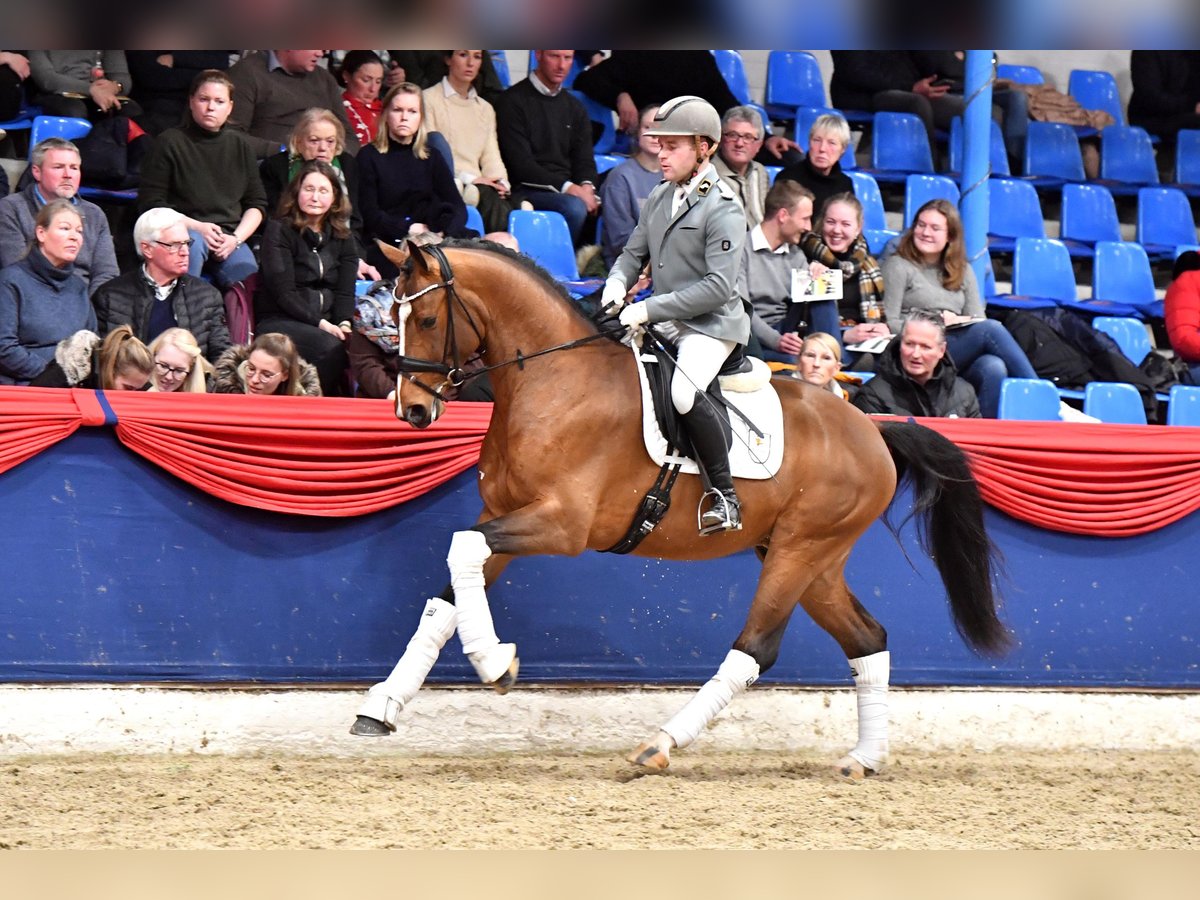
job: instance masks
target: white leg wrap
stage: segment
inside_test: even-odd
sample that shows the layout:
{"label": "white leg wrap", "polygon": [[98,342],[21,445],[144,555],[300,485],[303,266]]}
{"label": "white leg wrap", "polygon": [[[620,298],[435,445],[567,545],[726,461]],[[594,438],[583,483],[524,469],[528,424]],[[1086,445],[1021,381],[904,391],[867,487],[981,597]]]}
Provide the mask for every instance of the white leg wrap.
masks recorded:
{"label": "white leg wrap", "polygon": [[717,672],[697,693],[662,729],[674,740],[676,747],[681,748],[688,746],[727,705],[736,696],[756,681],[759,675],[759,665],[750,655],[737,650],[731,650]]}
{"label": "white leg wrap", "polygon": [[485,537],[478,531],[461,531],[454,534],[447,559],[457,610],[457,627],[463,650],[474,667],[481,681],[488,684],[494,682],[508,671],[516,654],[515,644],[501,644],[496,634],[485,590],[483,564],[492,554]]}
{"label": "white leg wrap", "polygon": [[386,680],[373,686],[358,714],[378,720],[393,728],[402,709],[416,694],[436,661],[443,646],[454,633],[456,625],[456,608],[441,598],[432,598],[427,601],[417,628],[404,653]]}
{"label": "white leg wrap", "polygon": [[878,771],[888,760],[888,705],[887,696],[890,673],[890,651],[883,651],[869,656],[848,660],[856,685],[858,712],[858,742],[848,755],[869,769]]}

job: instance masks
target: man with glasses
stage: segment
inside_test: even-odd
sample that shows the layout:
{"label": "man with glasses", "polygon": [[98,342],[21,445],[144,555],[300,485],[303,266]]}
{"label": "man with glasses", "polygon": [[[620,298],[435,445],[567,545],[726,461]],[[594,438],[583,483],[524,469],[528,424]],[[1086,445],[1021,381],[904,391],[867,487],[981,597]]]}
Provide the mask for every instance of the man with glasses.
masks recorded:
{"label": "man with glasses", "polygon": [[167,328],[180,327],[191,332],[206,359],[213,360],[231,345],[222,296],[216,288],[202,279],[187,274],[191,240],[182,214],[169,208],[159,207],[148,210],[139,217],[134,227],[133,238],[143,265],[108,282],[92,296],[101,336],[123,324],[129,324],[138,338],[148,344]]}
{"label": "man with glasses", "polygon": [[106,216],[98,206],[78,196],[81,175],[80,154],[74,142],[53,136],[36,144],[31,152],[29,173],[33,178],[27,186],[0,200],[0,267],[11,265],[24,257],[34,238],[35,219],[40,209],[49,201],[62,198],[69,201],[75,206],[83,221],[84,231],[82,246],[74,264],[74,272],[84,280],[91,294],[95,293],[98,287],[118,275],[119,271],[112,237]]}
{"label": "man with glasses", "polygon": [[770,178],[764,166],[754,159],[762,146],[764,134],[761,118],[756,110],[748,106],[736,106],[729,109],[722,118],[722,133],[717,155],[712,162],[722,180],[732,189],[746,217],[748,230],[763,221],[765,198],[770,186]]}

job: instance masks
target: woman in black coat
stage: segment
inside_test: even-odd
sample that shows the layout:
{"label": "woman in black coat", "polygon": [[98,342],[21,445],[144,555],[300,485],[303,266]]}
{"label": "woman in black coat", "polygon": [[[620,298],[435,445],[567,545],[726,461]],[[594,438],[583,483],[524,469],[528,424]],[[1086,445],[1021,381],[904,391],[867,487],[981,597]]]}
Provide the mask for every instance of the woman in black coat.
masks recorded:
{"label": "woman in black coat", "polygon": [[257,333],[279,332],[292,338],[302,357],[316,367],[324,396],[342,395],[347,358],[344,343],[351,326],[358,259],[355,241],[349,226],[350,203],[338,175],[326,161],[314,160],[303,163],[283,194],[279,216],[268,223],[261,250],[263,286],[256,300]]}

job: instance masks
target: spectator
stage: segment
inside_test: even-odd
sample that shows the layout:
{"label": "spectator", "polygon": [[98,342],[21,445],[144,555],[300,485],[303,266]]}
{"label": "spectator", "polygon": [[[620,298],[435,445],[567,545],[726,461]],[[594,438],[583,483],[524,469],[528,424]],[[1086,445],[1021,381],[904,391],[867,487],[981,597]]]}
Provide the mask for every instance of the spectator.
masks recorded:
{"label": "spectator", "polygon": [[322,396],[316,369],[301,358],[292,340],[286,334],[272,333],[259,333],[251,344],[231,346],[215,363],[212,385],[212,393],[294,396]]}
{"label": "spectator", "polygon": [[796,360],[797,374],[800,379],[819,388],[830,392],[849,401],[849,395],[839,382],[839,377],[841,366],[841,347],[836,337],[826,332],[812,332],[804,338]]}
{"label": "spectator", "polygon": [[246,137],[226,126],[231,114],[232,82],[224,72],[209,69],[194,78],[189,98],[189,115],[187,123],[163,132],[149,151],[143,166],[139,197],[141,211],[166,206],[184,214],[191,243],[188,273],[198,278],[207,272],[223,291],[248,278],[259,269],[253,253],[245,243],[261,224],[266,201],[257,163]]}
{"label": "spectator", "polygon": [[84,226],[78,209],[66,199],[54,199],[42,206],[35,219],[34,244],[24,258],[0,271],[0,384],[26,384],[39,375],[52,360],[57,343],[82,329],[96,330],[96,316],[83,281],[74,271],[74,262],[85,241]]}
{"label": "spectator", "polygon": [[942,198],[926,202],[917,212],[912,225],[902,234],[897,251],[883,263],[886,319],[890,325],[916,309],[931,310],[942,316],[948,331],[944,339],[954,364],[979,395],[979,404],[985,417],[995,418],[998,412],[1000,388],[1005,377],[1038,378],[1025,353],[999,321],[987,319],[973,270],[967,263],[961,221],[953,204]]}
{"label": "spectator", "polygon": [[46,139],[35,145],[30,156],[30,173],[33,179],[25,188],[0,199],[0,267],[7,267],[24,257],[34,239],[36,217],[46,203],[58,199],[69,201],[76,209],[84,224],[83,246],[74,262],[74,272],[92,292],[119,273],[113,241],[107,218],[98,206],[77,196],[81,176],[80,155],[76,145],[69,141],[56,137]]}
{"label": "spectator", "polygon": [[[404,81],[414,83],[425,89],[438,85],[448,73],[447,50],[393,50],[389,52],[392,67],[385,76],[385,87],[389,89]],[[485,51],[474,86],[482,99],[494,106],[505,88],[495,68],[490,51]]]}
{"label": "spectator", "polygon": [[918,308],[910,311],[901,326],[899,338],[892,341],[879,356],[874,377],[859,390],[853,401],[854,405],[865,412],[907,416],[934,417],[980,417],[980,409],[972,386],[959,376],[947,351],[945,324],[938,312]]}
{"label": "spectator", "polygon": [[[843,273],[843,297],[838,302],[838,314],[842,328],[830,331],[846,344],[855,344],[872,338],[889,336],[891,332],[883,319],[884,280],[880,265],[871,254],[862,230],[863,224],[863,206],[853,193],[847,192],[829,197],[818,218],[816,232],[803,235],[799,246],[810,261],[832,268],[840,267]],[[876,311],[879,318],[871,318]]]}
{"label": "spectator", "polygon": [[508,176],[498,145],[495,109],[480,97],[475,86],[485,52],[481,50],[451,50],[446,57],[447,74],[441,81],[423,92],[428,129],[442,134],[448,141],[453,153],[453,165],[456,184],[465,203],[478,207],[487,232],[507,231],[511,192]]}
{"label": "spectator", "polygon": [[606,267],[612,267],[637,223],[642,208],[649,194],[663,179],[662,170],[658,160],[660,145],[657,137],[646,133],[653,128],[654,117],[659,108],[657,104],[650,104],[640,111],[635,153],[631,158],[620,163],[608,172],[600,191],[604,212],[604,226],[602,230],[602,246]]}
{"label": "spectator", "polygon": [[122,50],[32,50],[27,53],[31,72],[32,99],[46,115],[84,118],[93,121],[113,113],[121,113],[135,118],[141,114],[142,108],[127,95],[134,85]]}
{"label": "spectator", "polygon": [[8,121],[17,117],[23,105],[26,80],[30,77],[30,64],[28,58],[20,52],[12,51],[0,51],[0,121]]}
{"label": "spectator", "polygon": [[263,284],[256,301],[257,327],[260,333],[276,332],[288,335],[294,342],[299,353],[316,367],[324,396],[340,396],[347,359],[344,344],[354,309],[355,283],[358,260],[357,246],[349,227],[349,200],[334,169],[325,161],[306,161],[289,184],[280,205],[279,216],[268,221],[262,245]]}
{"label": "spectator", "polygon": [[712,161],[722,179],[733,191],[745,215],[748,229],[753,227],[763,220],[765,197],[770,186],[770,178],[763,165],[754,160],[762,144],[764,133],[762,121],[757,111],[747,106],[735,106],[726,111],[722,119],[722,134],[717,156]]}
{"label": "spectator", "polygon": [[796,182],[782,181],[772,187],[765,200],[765,218],[749,232],[743,248],[738,279],[738,294],[750,301],[753,312],[751,320],[752,332],[759,345],[759,354],[763,359],[791,363],[801,348],[799,329],[806,325],[800,319],[803,314],[816,331],[832,331],[838,328],[837,304],[834,300],[806,301],[795,293],[799,285],[826,271],[826,266],[816,263],[811,271],[809,262],[798,247],[801,237],[811,230],[812,193]]}
{"label": "spectator", "polygon": [[1129,122],[1163,138],[1163,146],[1168,149],[1173,148],[1179,129],[1200,129],[1200,53],[1194,50],[1135,50],[1131,52],[1130,69],[1132,88],[1128,109]]}
{"label": "spectator", "polygon": [[347,132],[346,140],[347,150],[351,155],[357,154],[360,145],[351,128],[342,103],[342,91],[335,78],[318,64],[323,54],[321,50],[270,50],[252,52],[229,69],[229,76],[234,86],[233,93],[234,108],[229,123],[233,129],[245,134],[256,157],[261,159],[279,151],[304,111],[315,106],[326,108],[337,114]]}
{"label": "spectator", "polygon": [[170,328],[157,336],[148,346],[153,360],[152,383],[148,390],[156,392],[207,393],[207,377],[213,373],[213,366],[204,356],[192,332],[182,328]]}
{"label": "spectator", "polygon": [[1179,256],[1174,265],[1172,281],[1167,290],[1164,300],[1166,328],[1170,344],[1176,355],[1188,365],[1192,384],[1200,385],[1200,255],[1194,251],[1186,251]]}
{"label": "spectator", "polygon": [[598,215],[600,202],[594,185],[598,178],[592,149],[590,121],[582,103],[563,88],[563,83],[573,64],[574,50],[536,50],[537,67],[527,77],[504,92],[496,103],[500,150],[507,170],[513,182],[516,199],[529,201],[535,209],[559,212],[567,220],[573,243],[579,247],[589,217]]}
{"label": "spectator", "polygon": [[[360,192],[365,231],[368,238],[393,244],[411,235],[433,233],[439,236],[478,237],[477,233],[466,226],[466,207],[455,185],[452,172],[440,153],[430,151],[421,91],[417,85],[406,82],[392,89],[384,100],[384,118],[374,144],[364,149],[358,158],[361,178]],[[373,245],[368,247],[367,259],[388,276],[395,275],[395,266]]]}
{"label": "spectator", "polygon": [[177,327],[188,330],[204,355],[215,358],[231,345],[222,295],[211,284],[188,273],[190,238],[185,217],[175,210],[159,207],[144,212],[134,224],[133,239],[143,265],[104,284],[93,296],[100,334],[105,335],[121,325],[130,325],[138,339],[151,344],[161,333]]}
{"label": "spectator", "polygon": [[391,317],[392,297],[386,282],[357,299],[353,320],[353,329],[347,340],[346,346],[353,377],[358,386],[358,396],[369,398],[394,400],[396,383],[399,372],[399,340],[397,328]]}
{"label": "spectator", "polygon": [[147,133],[157,136],[167,129],[186,123],[191,85],[195,77],[205,70],[225,70],[229,68],[230,52],[222,50],[126,50],[127,62],[135,84],[130,96],[143,108],[137,122]]}
{"label": "spectator", "polygon": [[854,193],[853,180],[842,170],[840,159],[851,142],[851,131],[847,122],[839,113],[820,115],[809,129],[807,154],[799,163],[783,168],[776,180],[792,180],[804,186],[814,194],[814,210],[822,210],[828,198],[836,194]]}
{"label": "spectator", "polygon": [[55,349],[54,358],[30,385],[36,387],[83,388],[106,390],[137,391],[145,390],[150,382],[153,363],[151,354],[147,347],[134,336],[129,326],[120,326],[102,339],[92,331],[82,330],[59,342]]}
{"label": "spectator", "polygon": [[353,132],[360,145],[365,146],[374,140],[382,107],[380,96],[384,75],[383,62],[377,54],[369,50],[350,50],[343,59],[339,74],[340,80],[346,89],[342,95],[344,110]]}

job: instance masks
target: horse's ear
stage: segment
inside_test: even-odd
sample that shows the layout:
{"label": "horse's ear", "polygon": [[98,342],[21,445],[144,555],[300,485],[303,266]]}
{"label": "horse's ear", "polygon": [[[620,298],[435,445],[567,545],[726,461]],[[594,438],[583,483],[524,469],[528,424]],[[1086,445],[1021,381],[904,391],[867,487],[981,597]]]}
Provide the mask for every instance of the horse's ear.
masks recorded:
{"label": "horse's ear", "polygon": [[408,262],[410,258],[414,261],[420,270],[425,271],[427,267],[417,244],[411,241],[405,241],[399,246],[387,243],[381,240],[375,241],[384,255],[399,268]]}

